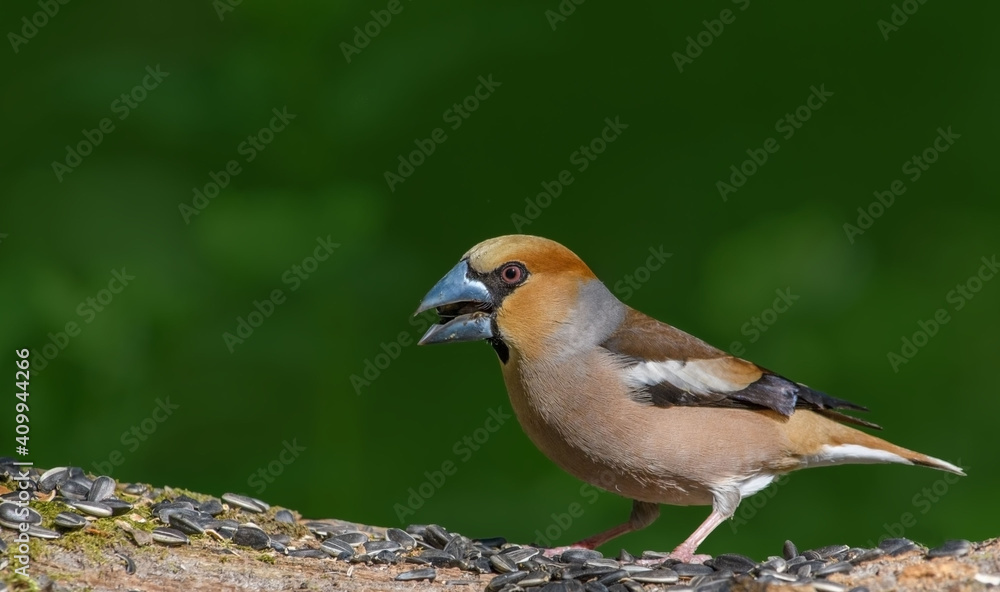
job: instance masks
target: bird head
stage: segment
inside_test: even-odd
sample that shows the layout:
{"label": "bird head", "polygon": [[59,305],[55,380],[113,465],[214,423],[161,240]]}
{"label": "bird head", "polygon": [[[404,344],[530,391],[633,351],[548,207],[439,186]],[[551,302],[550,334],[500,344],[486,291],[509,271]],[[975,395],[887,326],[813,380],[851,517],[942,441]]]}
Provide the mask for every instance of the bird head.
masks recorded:
{"label": "bird head", "polygon": [[582,285],[593,281],[599,284],[595,275],[572,251],[552,240],[528,235],[507,235],[484,241],[470,249],[462,258],[427,294],[417,310],[417,314],[435,308],[440,318],[439,322],[431,326],[418,343],[425,344],[485,340],[491,343],[503,362],[507,361],[509,347],[524,351],[557,329],[574,308]]}

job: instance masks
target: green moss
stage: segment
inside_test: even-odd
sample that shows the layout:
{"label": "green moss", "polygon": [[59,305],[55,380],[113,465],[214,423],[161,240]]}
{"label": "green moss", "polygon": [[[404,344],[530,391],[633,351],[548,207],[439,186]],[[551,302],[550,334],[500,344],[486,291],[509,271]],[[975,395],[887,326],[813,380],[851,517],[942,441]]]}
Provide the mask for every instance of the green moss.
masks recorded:
{"label": "green moss", "polygon": [[276,559],[274,555],[266,553],[261,553],[257,556],[257,560],[262,562],[267,563],[272,565],[276,563]]}
{"label": "green moss", "polygon": [[39,584],[29,577],[25,577],[18,574],[13,574],[6,580],[10,589],[14,592],[39,592],[40,590]]}

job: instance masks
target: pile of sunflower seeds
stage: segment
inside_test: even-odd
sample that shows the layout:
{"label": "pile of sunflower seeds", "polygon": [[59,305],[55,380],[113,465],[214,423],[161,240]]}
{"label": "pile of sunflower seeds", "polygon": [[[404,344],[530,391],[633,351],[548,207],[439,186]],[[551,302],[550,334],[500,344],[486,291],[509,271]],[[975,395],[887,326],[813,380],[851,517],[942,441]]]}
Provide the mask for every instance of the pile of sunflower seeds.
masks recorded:
{"label": "pile of sunflower seeds", "polygon": [[[614,559],[594,550],[572,549],[556,554],[537,547],[509,543],[503,538],[471,539],[436,525],[411,525],[405,530],[395,528],[362,530],[337,521],[299,521],[289,510],[274,508],[258,499],[232,493],[201,500],[138,484],[118,484],[109,476],[91,477],[78,467],[58,467],[44,472],[33,468],[23,472],[8,458],[0,458],[0,477],[11,491],[0,496],[0,525],[8,530],[0,540],[0,552],[5,551],[14,531],[26,521],[28,536],[53,540],[101,519],[115,517],[114,526],[128,533],[139,547],[154,544],[169,546],[189,544],[193,538],[210,538],[294,558],[388,565],[408,564],[412,567],[396,576],[398,581],[436,580],[439,568],[454,568],[476,574],[491,575],[484,588],[489,592],[532,590],[543,592],[640,592],[651,589],[676,591],[721,592],[748,584],[809,585],[822,592],[848,592],[847,587],[827,579],[830,575],[850,573],[858,564],[872,559],[918,551],[929,557],[962,556],[973,550],[970,541],[952,541],[929,551],[906,538],[886,539],[874,550],[837,545],[799,552],[793,543],[786,541],[782,554],[760,562],[739,554],[721,554],[701,564],[687,564],[669,558],[666,554],[647,551],[637,558],[624,550]],[[17,503],[27,497],[36,502],[60,504],[61,511],[46,525],[40,512]],[[295,537],[276,531],[275,523],[302,524],[312,536]],[[157,523],[152,529],[138,527],[135,521],[146,521],[133,511],[142,504]],[[135,571],[135,563],[121,551],[116,551],[129,574]],[[271,521],[271,532],[253,522],[256,515]],[[7,567],[7,558],[0,560],[0,569]]]}

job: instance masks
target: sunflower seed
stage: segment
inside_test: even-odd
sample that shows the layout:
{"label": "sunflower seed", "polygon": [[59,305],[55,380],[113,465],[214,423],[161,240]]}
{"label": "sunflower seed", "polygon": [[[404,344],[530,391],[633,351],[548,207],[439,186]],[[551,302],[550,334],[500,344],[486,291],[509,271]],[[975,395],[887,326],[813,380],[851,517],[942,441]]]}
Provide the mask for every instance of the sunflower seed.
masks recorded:
{"label": "sunflower seed", "polygon": [[46,539],[57,539],[63,535],[56,531],[36,525],[30,525],[26,533],[31,537]]}
{"label": "sunflower seed", "polygon": [[288,554],[288,550],[285,544],[275,540],[271,539],[269,542],[269,547],[279,553],[286,555]]}
{"label": "sunflower seed", "polygon": [[205,529],[194,519],[188,515],[177,512],[169,515],[169,525],[189,535],[201,534],[205,534]]}
{"label": "sunflower seed", "polygon": [[597,578],[598,582],[606,586],[609,586],[629,576],[629,572],[623,569],[619,569]]}
{"label": "sunflower seed", "polygon": [[474,548],[470,540],[463,536],[455,535],[451,540],[444,548],[443,550],[461,559],[474,557],[478,552]]}
{"label": "sunflower seed", "polygon": [[813,550],[820,558],[825,559],[836,557],[840,558],[851,548],[847,545],[831,545]]}
{"label": "sunflower seed", "polygon": [[238,545],[250,547],[256,550],[260,550],[268,547],[269,541],[269,537],[264,531],[257,527],[248,525],[241,525],[236,531],[233,537],[233,542]]}
{"label": "sunflower seed", "polygon": [[134,561],[128,556],[120,552],[116,551],[115,554],[122,559],[125,565],[125,569],[126,573],[130,575],[135,574],[136,568]]}
{"label": "sunflower seed", "polygon": [[212,516],[216,516],[224,512],[223,504],[217,499],[211,497],[210,499],[200,503],[195,506],[198,511],[203,512]]}
{"label": "sunflower seed", "polygon": [[129,495],[138,496],[142,496],[148,492],[149,488],[143,484],[134,483],[126,485],[123,489],[123,492]]}
{"label": "sunflower seed", "polygon": [[399,544],[402,549],[409,550],[415,548],[417,544],[416,539],[408,533],[398,528],[390,528],[386,530],[386,538],[389,540]]}
{"label": "sunflower seed", "polygon": [[38,512],[30,507],[11,502],[4,502],[0,504],[0,524],[6,527],[14,529],[18,529],[21,523],[34,524],[36,525],[42,523],[42,517]]}
{"label": "sunflower seed", "polygon": [[507,543],[507,540],[503,537],[489,537],[491,538],[475,539],[474,542],[478,545],[490,549],[497,549],[501,547]]}
{"label": "sunflower seed", "polygon": [[783,558],[787,560],[791,559],[799,554],[797,548],[793,542],[789,540],[786,540],[783,546]]}
{"label": "sunflower seed", "polygon": [[426,531],[427,525],[416,524],[412,524],[407,526],[405,530],[410,534],[416,536],[423,538]]}
{"label": "sunflower seed", "polygon": [[592,559],[586,561],[585,565],[589,567],[599,567],[616,569],[620,567],[621,562],[608,558],[601,557]]}
{"label": "sunflower seed", "polygon": [[175,529],[166,527],[154,528],[151,533],[153,541],[166,545],[171,546],[189,544],[190,541],[187,535]]}
{"label": "sunflower seed", "polygon": [[364,543],[363,547],[366,553],[371,554],[380,553],[378,552],[387,551],[394,552],[402,549],[401,546],[393,541],[369,541]]}
{"label": "sunflower seed", "polygon": [[305,549],[288,550],[288,555],[289,557],[321,559],[330,556],[320,549],[305,548]]}
{"label": "sunflower seed", "polygon": [[736,573],[747,573],[756,567],[757,563],[752,559],[746,556],[737,554],[721,554],[706,562],[706,565],[710,565],[718,571],[730,570]]}
{"label": "sunflower seed", "polygon": [[889,554],[896,550],[912,543],[909,539],[903,538],[888,538],[878,542],[878,548]]}
{"label": "sunflower seed", "polygon": [[116,488],[116,484],[115,480],[107,476],[99,476],[94,481],[87,496],[87,500],[99,502],[113,495]]}
{"label": "sunflower seed", "polygon": [[541,553],[539,549],[532,547],[523,547],[504,554],[516,564],[521,564],[533,558]]}
{"label": "sunflower seed", "polygon": [[583,581],[603,576],[618,570],[616,567],[582,567],[574,566],[565,569],[560,573],[560,577],[565,580],[573,579]]}
{"label": "sunflower seed", "polygon": [[928,551],[927,556],[931,558],[953,556],[958,557],[966,555],[971,551],[971,543],[967,540],[949,540],[940,546]]}
{"label": "sunflower seed", "polygon": [[786,569],[786,562],[782,557],[772,556],[764,563],[760,567],[764,569],[770,569],[774,571],[779,573],[783,573]]}
{"label": "sunflower seed", "polygon": [[513,572],[499,575],[495,577],[489,582],[485,588],[486,592],[498,592],[509,584],[517,584],[523,580],[528,576],[528,572],[524,571]]}
{"label": "sunflower seed", "polygon": [[653,570],[649,572],[634,573],[631,577],[635,582],[648,583],[669,584],[678,582],[679,577],[677,573],[671,569],[662,568]]}
{"label": "sunflower seed", "polygon": [[171,514],[181,512],[195,512],[193,505],[188,502],[162,502],[164,503],[155,504],[150,508],[151,512],[156,515],[161,522],[168,523]]}
{"label": "sunflower seed", "polygon": [[631,574],[652,571],[653,568],[647,566],[635,564],[626,564],[621,566],[621,568]]}
{"label": "sunflower seed", "polygon": [[69,479],[69,470],[65,467],[55,467],[42,474],[37,483],[38,490],[46,493],[52,491]]}
{"label": "sunflower seed", "polygon": [[528,573],[527,576],[520,580],[518,584],[523,587],[538,586],[549,581],[551,577],[550,573],[540,570],[536,570]]}
{"label": "sunflower seed", "polygon": [[79,514],[71,512],[61,512],[54,518],[54,524],[59,527],[69,529],[78,529],[86,526],[88,522],[84,517]]}
{"label": "sunflower seed", "polygon": [[437,572],[435,568],[430,567],[428,568],[421,568],[400,573],[393,579],[396,581],[412,581],[425,580],[432,581],[436,578]]}
{"label": "sunflower seed", "polygon": [[440,526],[434,524],[425,526],[423,537],[427,543],[437,548],[442,549],[450,542],[453,536]]}
{"label": "sunflower seed", "polygon": [[591,559],[603,558],[603,554],[596,550],[584,549],[574,549],[565,550],[560,556],[560,560],[565,563],[577,563],[582,564]]}
{"label": "sunflower seed", "polygon": [[759,571],[759,575],[763,577],[766,576],[770,578],[775,582],[794,582],[798,581],[798,577],[790,574],[778,572],[772,569],[763,568]]}
{"label": "sunflower seed", "polygon": [[459,560],[450,554],[438,549],[426,549],[417,556],[436,567],[457,567],[459,564]]}
{"label": "sunflower seed", "polygon": [[860,564],[860,563],[878,558],[886,554],[880,549],[876,548],[874,549],[870,549],[864,550],[858,555],[852,559],[850,559],[850,562],[855,565]]}
{"label": "sunflower seed", "polygon": [[352,546],[339,540],[334,538],[330,538],[322,542],[320,548],[325,552],[332,556],[343,559],[349,558],[355,554],[354,550]]}
{"label": "sunflower seed", "polygon": [[[279,522],[292,524],[296,522],[294,514],[290,511],[286,509],[280,509],[275,514],[275,520]],[[221,503],[220,505],[220,513],[221,511]],[[207,511],[203,509],[202,511]]]}
{"label": "sunflower seed", "polygon": [[112,515],[112,508],[105,504],[100,502],[81,500],[73,502],[70,502],[69,505],[74,508],[85,514],[97,517],[107,517]]}
{"label": "sunflower seed", "polygon": [[265,503],[259,500],[250,497],[232,493],[227,493],[222,496],[222,501],[244,510],[255,513],[262,513],[268,510],[269,506]]}
{"label": "sunflower seed", "polygon": [[585,592],[609,592],[608,588],[604,585],[596,581],[592,581],[585,584]]}
{"label": "sunflower seed", "polygon": [[825,577],[833,574],[840,573],[846,574],[851,572],[854,567],[851,563],[844,561],[840,561],[818,568],[814,568],[814,577]]}
{"label": "sunflower seed", "polygon": [[692,577],[714,573],[715,570],[711,567],[701,564],[695,564],[679,563],[671,567],[679,576],[686,577]]}
{"label": "sunflower seed", "polygon": [[509,573],[517,571],[517,567],[514,561],[513,561],[506,555],[500,554],[496,554],[489,557],[489,562],[497,573]]}
{"label": "sunflower seed", "polygon": [[113,517],[123,515],[129,512],[133,509],[133,505],[115,498],[107,498],[99,502],[111,508]]}
{"label": "sunflower seed", "polygon": [[334,537],[331,537],[352,546],[359,546],[366,543],[370,540],[369,536],[361,532],[348,532],[332,536]]}

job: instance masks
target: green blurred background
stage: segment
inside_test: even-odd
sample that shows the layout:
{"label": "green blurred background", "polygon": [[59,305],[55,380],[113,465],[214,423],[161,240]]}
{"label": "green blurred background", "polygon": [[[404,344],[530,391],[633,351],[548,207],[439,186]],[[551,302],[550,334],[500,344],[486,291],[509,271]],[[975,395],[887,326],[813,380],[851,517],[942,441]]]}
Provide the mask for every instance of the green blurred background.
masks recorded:
{"label": "green blurred background", "polygon": [[[596,496],[541,456],[512,419],[467,454],[462,438],[475,438],[493,409],[510,410],[495,356],[486,344],[416,348],[420,327],[409,317],[426,291],[477,241],[518,230],[512,218],[565,169],[575,180],[522,231],[554,238],[577,252],[610,287],[632,275],[647,279],[627,303],[729,350],[739,340],[747,358],[837,396],[868,405],[890,440],[968,467],[969,477],[949,484],[938,471],[898,466],[841,467],[799,473],[745,505],[702,546],[707,553],[776,554],[787,537],[805,548],[834,543],[865,544],[892,533],[934,545],[945,539],[997,536],[997,368],[1000,279],[968,286],[980,289],[959,311],[948,295],[1000,250],[997,190],[997,4],[924,3],[893,31],[877,21],[902,22],[903,6],[885,1],[859,6],[719,1],[688,6],[650,2],[621,5],[516,2],[497,5],[403,1],[385,27],[367,23],[386,16],[387,2],[227,4],[200,2],[66,3],[27,39],[24,22],[44,8],[21,0],[2,6],[4,142],[0,143],[0,343],[12,389],[15,348],[39,352],[73,321],[80,332],[31,376],[31,460],[41,466],[76,464],[93,471],[117,452],[113,477],[211,492],[239,491],[319,517],[399,526],[399,509],[446,460],[458,467],[404,522],[439,523],[465,534],[529,542],[548,530],[563,545],[626,519],[630,503],[609,493]],[[655,526],[613,542],[606,551],[674,548],[706,517],[709,508],[666,508]],[[895,372],[887,357],[942,307],[950,321]],[[277,288],[286,298],[248,339],[229,348],[222,338]],[[898,178],[907,189],[864,233],[849,238],[845,228]],[[771,137],[780,148],[724,201],[717,186]],[[408,177],[391,188],[384,177],[438,127],[448,136]],[[60,181],[53,167],[106,117],[115,128]],[[628,126],[583,172],[570,159],[615,117]],[[915,180],[902,167],[950,126],[959,137]],[[196,216],[180,212],[232,159],[241,170]],[[269,124],[273,108],[296,116],[250,162],[243,142]],[[289,269],[313,254],[318,236],[341,245],[293,290]],[[351,385],[367,366],[403,332],[405,345],[370,385]],[[479,76],[499,84],[455,130],[453,106],[476,92]],[[777,122],[806,103],[814,86],[831,94],[795,129]],[[97,298],[122,267],[135,278],[99,312],[86,299]],[[675,54],[699,36],[708,45],[679,71]],[[658,271],[637,273],[652,247],[672,254]],[[770,315],[776,289],[799,296],[787,313]],[[151,90],[132,90],[156,67],[168,74]],[[178,408],[160,424],[148,418],[166,398]],[[12,450],[14,398],[0,420]],[[365,24],[378,35],[344,58]],[[280,461],[285,441],[304,449],[287,465]],[[569,524],[557,517],[574,502],[585,510]],[[754,316],[774,321],[753,340]],[[123,120],[121,93],[134,95]],[[135,425],[146,440],[122,436]],[[282,473],[266,484],[259,470]]]}

